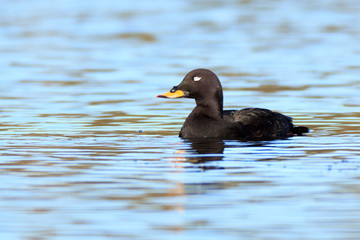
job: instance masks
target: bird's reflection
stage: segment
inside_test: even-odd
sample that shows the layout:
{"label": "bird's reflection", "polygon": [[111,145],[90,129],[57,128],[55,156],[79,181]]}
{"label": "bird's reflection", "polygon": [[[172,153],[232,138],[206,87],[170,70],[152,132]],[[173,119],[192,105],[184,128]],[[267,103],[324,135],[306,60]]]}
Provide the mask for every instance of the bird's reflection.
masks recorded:
{"label": "bird's reflection", "polygon": [[185,142],[189,143],[191,147],[191,149],[194,154],[189,155],[186,157],[187,161],[194,163],[202,163],[210,161],[219,161],[223,159],[223,154],[225,146],[224,140],[220,139],[192,139],[190,140],[186,140]]}
{"label": "bird's reflection", "polygon": [[180,152],[184,153],[188,153],[184,155],[187,162],[196,163],[203,163],[211,161],[219,161],[223,160],[224,156],[224,152],[225,148],[253,147],[257,147],[266,145],[269,141],[247,141],[233,140],[225,141],[221,139],[211,138],[213,139],[189,139],[184,141],[189,144],[190,148]]}

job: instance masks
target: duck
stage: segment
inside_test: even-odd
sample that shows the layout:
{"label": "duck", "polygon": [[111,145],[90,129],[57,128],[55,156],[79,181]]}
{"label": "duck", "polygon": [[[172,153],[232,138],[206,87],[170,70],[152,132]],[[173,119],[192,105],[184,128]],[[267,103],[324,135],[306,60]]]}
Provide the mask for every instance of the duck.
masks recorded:
{"label": "duck", "polygon": [[283,139],[291,137],[295,135],[302,135],[310,130],[306,127],[302,126],[294,126],[292,122],[292,118],[283,114],[263,108],[246,108],[239,110],[223,110],[223,91],[221,83],[217,75],[213,71],[206,69],[200,68],[191,71],[185,75],[184,79],[179,85],[175,86],[168,92],[155,96],[158,98],[166,98],[170,99],[181,98],[190,98],[195,99],[196,106],[188,116],[185,121],[178,136],[184,139],[201,139],[216,138],[224,140],[266,140]]}

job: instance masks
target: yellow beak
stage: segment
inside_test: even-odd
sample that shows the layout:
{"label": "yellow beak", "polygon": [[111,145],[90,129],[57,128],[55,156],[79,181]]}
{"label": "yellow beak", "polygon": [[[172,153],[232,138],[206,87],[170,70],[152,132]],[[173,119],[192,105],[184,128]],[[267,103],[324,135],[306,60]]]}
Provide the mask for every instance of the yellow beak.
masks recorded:
{"label": "yellow beak", "polygon": [[184,96],[185,95],[183,91],[179,90],[177,90],[173,92],[170,91],[166,93],[159,95],[155,96],[158,98],[179,98]]}

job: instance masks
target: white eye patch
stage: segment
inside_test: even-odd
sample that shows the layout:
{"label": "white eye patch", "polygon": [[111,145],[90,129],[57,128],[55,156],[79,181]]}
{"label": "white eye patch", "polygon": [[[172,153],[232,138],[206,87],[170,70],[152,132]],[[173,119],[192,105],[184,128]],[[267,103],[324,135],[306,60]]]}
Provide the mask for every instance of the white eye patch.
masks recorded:
{"label": "white eye patch", "polygon": [[196,76],[192,79],[195,81],[196,81],[196,82],[201,80],[201,77]]}

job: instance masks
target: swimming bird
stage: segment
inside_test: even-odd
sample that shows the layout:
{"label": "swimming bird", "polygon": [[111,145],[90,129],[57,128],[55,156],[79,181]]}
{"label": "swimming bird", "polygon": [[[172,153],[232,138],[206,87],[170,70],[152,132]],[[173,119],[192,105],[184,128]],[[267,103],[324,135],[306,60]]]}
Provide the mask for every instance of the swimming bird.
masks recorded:
{"label": "swimming bird", "polygon": [[178,86],[174,86],[169,92],[157,96],[157,98],[195,98],[196,106],[186,119],[179,134],[180,137],[185,139],[218,138],[226,140],[234,139],[245,140],[265,140],[282,139],[290,137],[294,135],[302,135],[310,130],[306,127],[295,127],[292,122],[292,118],[277,112],[261,108],[246,108],[239,110],[223,110],[223,93],[222,86],[219,79],[215,73],[207,69],[196,69],[189,72]]}

